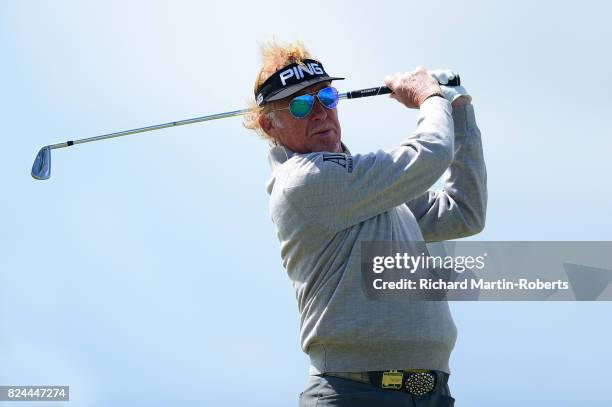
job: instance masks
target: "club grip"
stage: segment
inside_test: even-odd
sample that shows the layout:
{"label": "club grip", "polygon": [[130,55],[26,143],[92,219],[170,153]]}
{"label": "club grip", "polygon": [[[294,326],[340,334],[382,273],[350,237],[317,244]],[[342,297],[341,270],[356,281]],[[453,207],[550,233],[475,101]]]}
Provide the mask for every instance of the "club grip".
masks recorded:
{"label": "club grip", "polygon": [[[382,87],[377,87],[358,90],[347,92],[347,98],[349,99],[365,97],[374,96],[392,93],[392,92],[389,88],[385,86],[380,86]],[[448,81],[449,82],[443,86],[460,86],[460,78],[457,74],[453,79]]]}
{"label": "club grip", "polygon": [[389,88],[385,86],[370,88],[366,89],[356,90],[347,92],[347,98],[349,99],[365,97],[373,96],[392,93],[392,92]]}

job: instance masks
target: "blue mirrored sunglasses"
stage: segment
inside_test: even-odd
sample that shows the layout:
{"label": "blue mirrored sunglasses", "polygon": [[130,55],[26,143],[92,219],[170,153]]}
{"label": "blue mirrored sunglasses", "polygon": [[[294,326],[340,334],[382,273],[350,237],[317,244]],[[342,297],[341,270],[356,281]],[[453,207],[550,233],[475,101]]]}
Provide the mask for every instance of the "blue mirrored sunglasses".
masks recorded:
{"label": "blue mirrored sunglasses", "polygon": [[290,102],[288,108],[274,109],[277,110],[282,110],[289,109],[293,117],[297,119],[301,119],[307,117],[312,110],[314,103],[315,95],[321,104],[323,106],[328,109],[335,109],[339,100],[338,90],[333,87],[325,87],[316,92],[316,94],[306,94],[294,97]]}

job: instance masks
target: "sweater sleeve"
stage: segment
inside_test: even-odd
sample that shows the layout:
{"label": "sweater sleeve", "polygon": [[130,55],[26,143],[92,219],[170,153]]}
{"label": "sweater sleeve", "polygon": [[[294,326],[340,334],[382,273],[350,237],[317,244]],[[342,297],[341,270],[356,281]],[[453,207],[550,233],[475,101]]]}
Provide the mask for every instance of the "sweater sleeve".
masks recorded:
{"label": "sweater sleeve", "polygon": [[444,175],[442,189],[434,191],[428,191],[412,200],[406,203],[419,223],[423,235],[426,241],[439,241],[464,237],[478,233],[484,228],[487,202],[487,177],[481,141],[480,132],[476,124],[473,106],[469,104],[454,109],[453,114],[455,141],[455,150],[454,159],[451,165]]}
{"label": "sweater sleeve", "polygon": [[425,101],[420,108],[417,130],[396,149],[361,155],[334,154],[321,152],[304,155],[292,159],[291,169],[284,184],[283,193],[290,204],[297,210],[302,221],[315,223],[332,232],[341,230],[389,210],[415,198],[428,190],[451,164],[453,156],[453,122],[450,103],[441,97],[434,97]]}

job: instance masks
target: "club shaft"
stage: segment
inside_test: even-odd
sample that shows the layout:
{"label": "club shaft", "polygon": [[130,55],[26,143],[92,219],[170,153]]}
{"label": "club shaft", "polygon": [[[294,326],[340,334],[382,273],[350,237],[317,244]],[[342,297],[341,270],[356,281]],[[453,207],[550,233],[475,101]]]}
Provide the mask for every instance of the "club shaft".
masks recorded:
{"label": "club shaft", "polygon": [[62,148],[78,144],[125,136],[133,134],[140,133],[178,126],[219,119],[242,115],[250,111],[248,109],[241,109],[243,110],[238,110],[204,116],[185,120],[171,122],[145,127],[113,133],[87,138],[76,140],[71,140],[61,143],[53,144],[49,146],[52,149]]}

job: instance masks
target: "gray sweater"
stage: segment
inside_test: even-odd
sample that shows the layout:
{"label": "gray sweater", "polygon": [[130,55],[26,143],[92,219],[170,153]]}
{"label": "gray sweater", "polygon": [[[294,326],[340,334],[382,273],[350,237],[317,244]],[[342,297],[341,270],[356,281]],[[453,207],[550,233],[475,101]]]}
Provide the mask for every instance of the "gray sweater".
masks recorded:
{"label": "gray sweater", "polygon": [[[269,157],[273,172],[267,187],[270,197],[270,214],[277,228],[282,260],[295,289],[300,316],[301,344],[311,361],[310,374],[398,369],[429,369],[449,372],[448,361],[456,339],[456,329],[446,301],[369,300],[362,288],[360,265],[360,243],[366,241],[437,241],[463,237],[480,232],[484,226],[486,206],[486,173],[479,132],[471,105],[454,109],[444,98],[434,97],[425,101],[420,108],[417,130],[394,149],[367,154],[338,154],[323,152],[296,154],[281,146],[272,147]],[[427,191],[443,174],[443,188],[436,191]]]}

